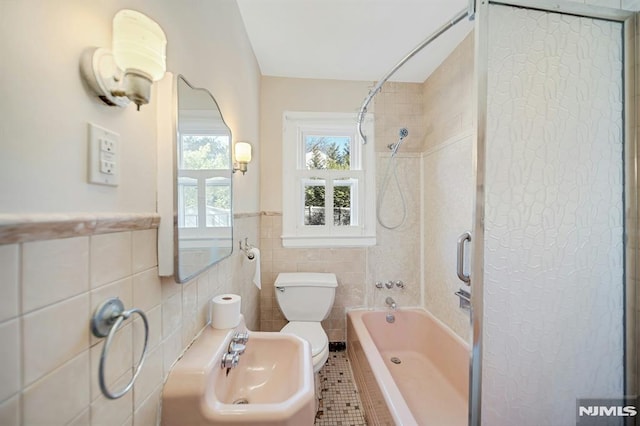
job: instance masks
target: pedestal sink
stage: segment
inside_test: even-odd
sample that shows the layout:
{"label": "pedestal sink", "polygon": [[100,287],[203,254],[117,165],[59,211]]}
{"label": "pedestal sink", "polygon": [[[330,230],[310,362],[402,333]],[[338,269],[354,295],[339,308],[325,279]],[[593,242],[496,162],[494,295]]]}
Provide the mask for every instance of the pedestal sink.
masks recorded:
{"label": "pedestal sink", "polygon": [[267,426],[286,425],[296,426],[313,425],[315,414],[315,400],[311,351],[309,343],[292,335],[270,332],[250,332],[249,340],[237,366],[231,369],[221,368],[221,357],[226,352],[235,330],[218,330],[207,327],[172,369],[164,386],[162,400],[162,426],[204,425],[263,425]]}

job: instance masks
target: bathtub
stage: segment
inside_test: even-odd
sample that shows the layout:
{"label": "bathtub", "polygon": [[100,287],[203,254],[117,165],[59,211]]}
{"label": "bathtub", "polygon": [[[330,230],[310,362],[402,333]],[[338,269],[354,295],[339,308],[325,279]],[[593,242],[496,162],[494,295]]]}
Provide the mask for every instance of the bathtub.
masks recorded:
{"label": "bathtub", "polygon": [[451,426],[468,424],[468,395],[470,346],[428,312],[420,309],[395,311],[395,323],[388,323],[385,318],[388,311],[350,311],[347,315],[347,347],[356,385],[360,394],[368,425],[416,425]]}

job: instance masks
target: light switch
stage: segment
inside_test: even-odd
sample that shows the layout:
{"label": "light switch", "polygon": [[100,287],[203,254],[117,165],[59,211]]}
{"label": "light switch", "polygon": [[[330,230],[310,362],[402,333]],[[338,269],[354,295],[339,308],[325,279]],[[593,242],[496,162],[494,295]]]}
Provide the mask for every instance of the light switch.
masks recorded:
{"label": "light switch", "polygon": [[119,165],[119,135],[116,133],[91,123],[89,123],[88,128],[89,159],[88,160],[88,181],[92,183],[111,186],[117,186],[119,182],[119,175],[118,171]]}

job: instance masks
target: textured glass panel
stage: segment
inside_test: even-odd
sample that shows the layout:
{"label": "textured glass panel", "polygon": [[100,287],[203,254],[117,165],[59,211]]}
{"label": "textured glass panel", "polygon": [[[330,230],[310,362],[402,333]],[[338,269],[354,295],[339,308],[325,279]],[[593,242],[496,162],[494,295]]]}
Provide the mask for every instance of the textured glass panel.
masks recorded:
{"label": "textured glass panel", "polygon": [[350,158],[351,136],[333,136],[305,135],[304,139],[305,145],[305,162],[307,169],[321,169],[344,170],[350,168]]}
{"label": "textured glass panel", "polygon": [[623,391],[623,248],[622,31],[619,23],[496,5],[489,6],[488,79],[485,194],[483,376],[482,405],[483,424],[576,424],[576,399],[588,396],[620,396]]}

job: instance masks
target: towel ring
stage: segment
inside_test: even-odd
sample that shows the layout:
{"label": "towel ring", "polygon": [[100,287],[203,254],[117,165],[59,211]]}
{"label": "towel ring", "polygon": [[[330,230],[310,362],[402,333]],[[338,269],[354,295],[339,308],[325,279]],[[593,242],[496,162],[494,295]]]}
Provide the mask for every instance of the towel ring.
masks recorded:
{"label": "towel ring", "polygon": [[[136,307],[125,312],[123,302],[119,298],[115,297],[107,300],[100,305],[96,310],[91,323],[92,332],[97,337],[107,337],[104,343],[100,359],[99,370],[99,382],[101,390],[104,396],[109,399],[118,399],[128,392],[132,387],[140,372],[146,357],[149,332],[148,321],[143,311]],[[112,342],[113,338],[125,320],[129,318],[132,314],[138,314],[142,318],[145,329],[145,337],[142,352],[133,376],[130,381],[121,391],[113,393],[108,389],[105,381],[104,372],[107,355]]]}

